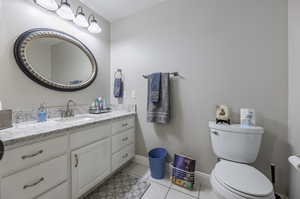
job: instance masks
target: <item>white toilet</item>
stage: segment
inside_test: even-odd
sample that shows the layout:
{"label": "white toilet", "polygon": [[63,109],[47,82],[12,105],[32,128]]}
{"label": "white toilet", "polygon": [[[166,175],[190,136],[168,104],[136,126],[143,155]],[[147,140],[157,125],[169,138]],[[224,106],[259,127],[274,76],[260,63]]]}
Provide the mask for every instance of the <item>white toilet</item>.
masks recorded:
{"label": "white toilet", "polygon": [[245,128],[238,125],[223,125],[215,124],[215,122],[209,122],[210,131],[213,151],[220,159],[220,160],[215,166],[211,174],[210,180],[214,191],[218,199],[275,199],[273,188],[272,184],[268,178],[259,171],[253,167],[246,164],[252,163],[256,160],[260,146],[264,129],[260,127],[249,127]]}

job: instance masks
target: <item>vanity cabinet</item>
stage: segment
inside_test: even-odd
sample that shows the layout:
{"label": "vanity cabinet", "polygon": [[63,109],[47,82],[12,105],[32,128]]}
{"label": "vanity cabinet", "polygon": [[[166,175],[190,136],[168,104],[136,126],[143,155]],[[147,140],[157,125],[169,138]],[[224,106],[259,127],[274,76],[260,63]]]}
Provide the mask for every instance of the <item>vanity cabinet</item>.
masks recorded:
{"label": "vanity cabinet", "polygon": [[135,147],[134,143],[135,139],[134,117],[125,117],[86,128],[81,129],[77,132],[70,135],[71,154],[72,184],[72,199],[77,199],[115,171],[128,161],[134,157]]}
{"label": "vanity cabinet", "polygon": [[135,156],[135,116],[127,116],[101,121],[96,123],[83,125],[69,130],[64,130],[56,136],[44,137],[28,144],[24,144],[9,150],[5,151],[3,158],[0,162],[0,199],[78,199],[115,172],[127,162]]}
{"label": "vanity cabinet", "polygon": [[71,158],[72,160],[72,194],[73,198],[77,198],[89,190],[94,186],[101,181],[110,174],[111,170],[111,141],[110,137],[95,143],[79,149],[72,152]]}

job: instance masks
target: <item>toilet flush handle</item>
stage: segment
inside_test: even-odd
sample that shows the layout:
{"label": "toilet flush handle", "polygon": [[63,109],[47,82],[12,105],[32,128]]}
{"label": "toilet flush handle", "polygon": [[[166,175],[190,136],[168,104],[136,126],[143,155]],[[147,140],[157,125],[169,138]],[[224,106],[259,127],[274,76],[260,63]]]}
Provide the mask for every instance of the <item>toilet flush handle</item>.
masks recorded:
{"label": "toilet flush handle", "polygon": [[218,135],[220,134],[216,131],[210,131],[214,134],[217,135]]}

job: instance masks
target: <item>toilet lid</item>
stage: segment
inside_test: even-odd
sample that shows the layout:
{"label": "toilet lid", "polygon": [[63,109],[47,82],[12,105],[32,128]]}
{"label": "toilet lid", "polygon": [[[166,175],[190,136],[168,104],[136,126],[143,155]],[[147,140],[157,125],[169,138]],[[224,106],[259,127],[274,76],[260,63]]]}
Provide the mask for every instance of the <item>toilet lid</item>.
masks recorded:
{"label": "toilet lid", "polygon": [[273,191],[273,187],[270,181],[260,172],[255,168],[245,164],[231,162],[223,160],[217,163],[214,171],[216,179],[220,181],[229,187],[237,191],[248,195],[257,196],[265,196],[270,195]]}

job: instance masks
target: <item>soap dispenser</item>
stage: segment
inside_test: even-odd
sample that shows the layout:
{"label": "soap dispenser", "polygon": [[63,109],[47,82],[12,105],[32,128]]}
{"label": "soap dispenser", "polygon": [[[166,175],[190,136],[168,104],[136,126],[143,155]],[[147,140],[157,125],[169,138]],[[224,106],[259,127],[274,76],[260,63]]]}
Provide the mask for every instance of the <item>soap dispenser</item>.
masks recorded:
{"label": "soap dispenser", "polygon": [[38,122],[45,122],[47,119],[47,112],[44,104],[41,104],[39,108],[38,109]]}

